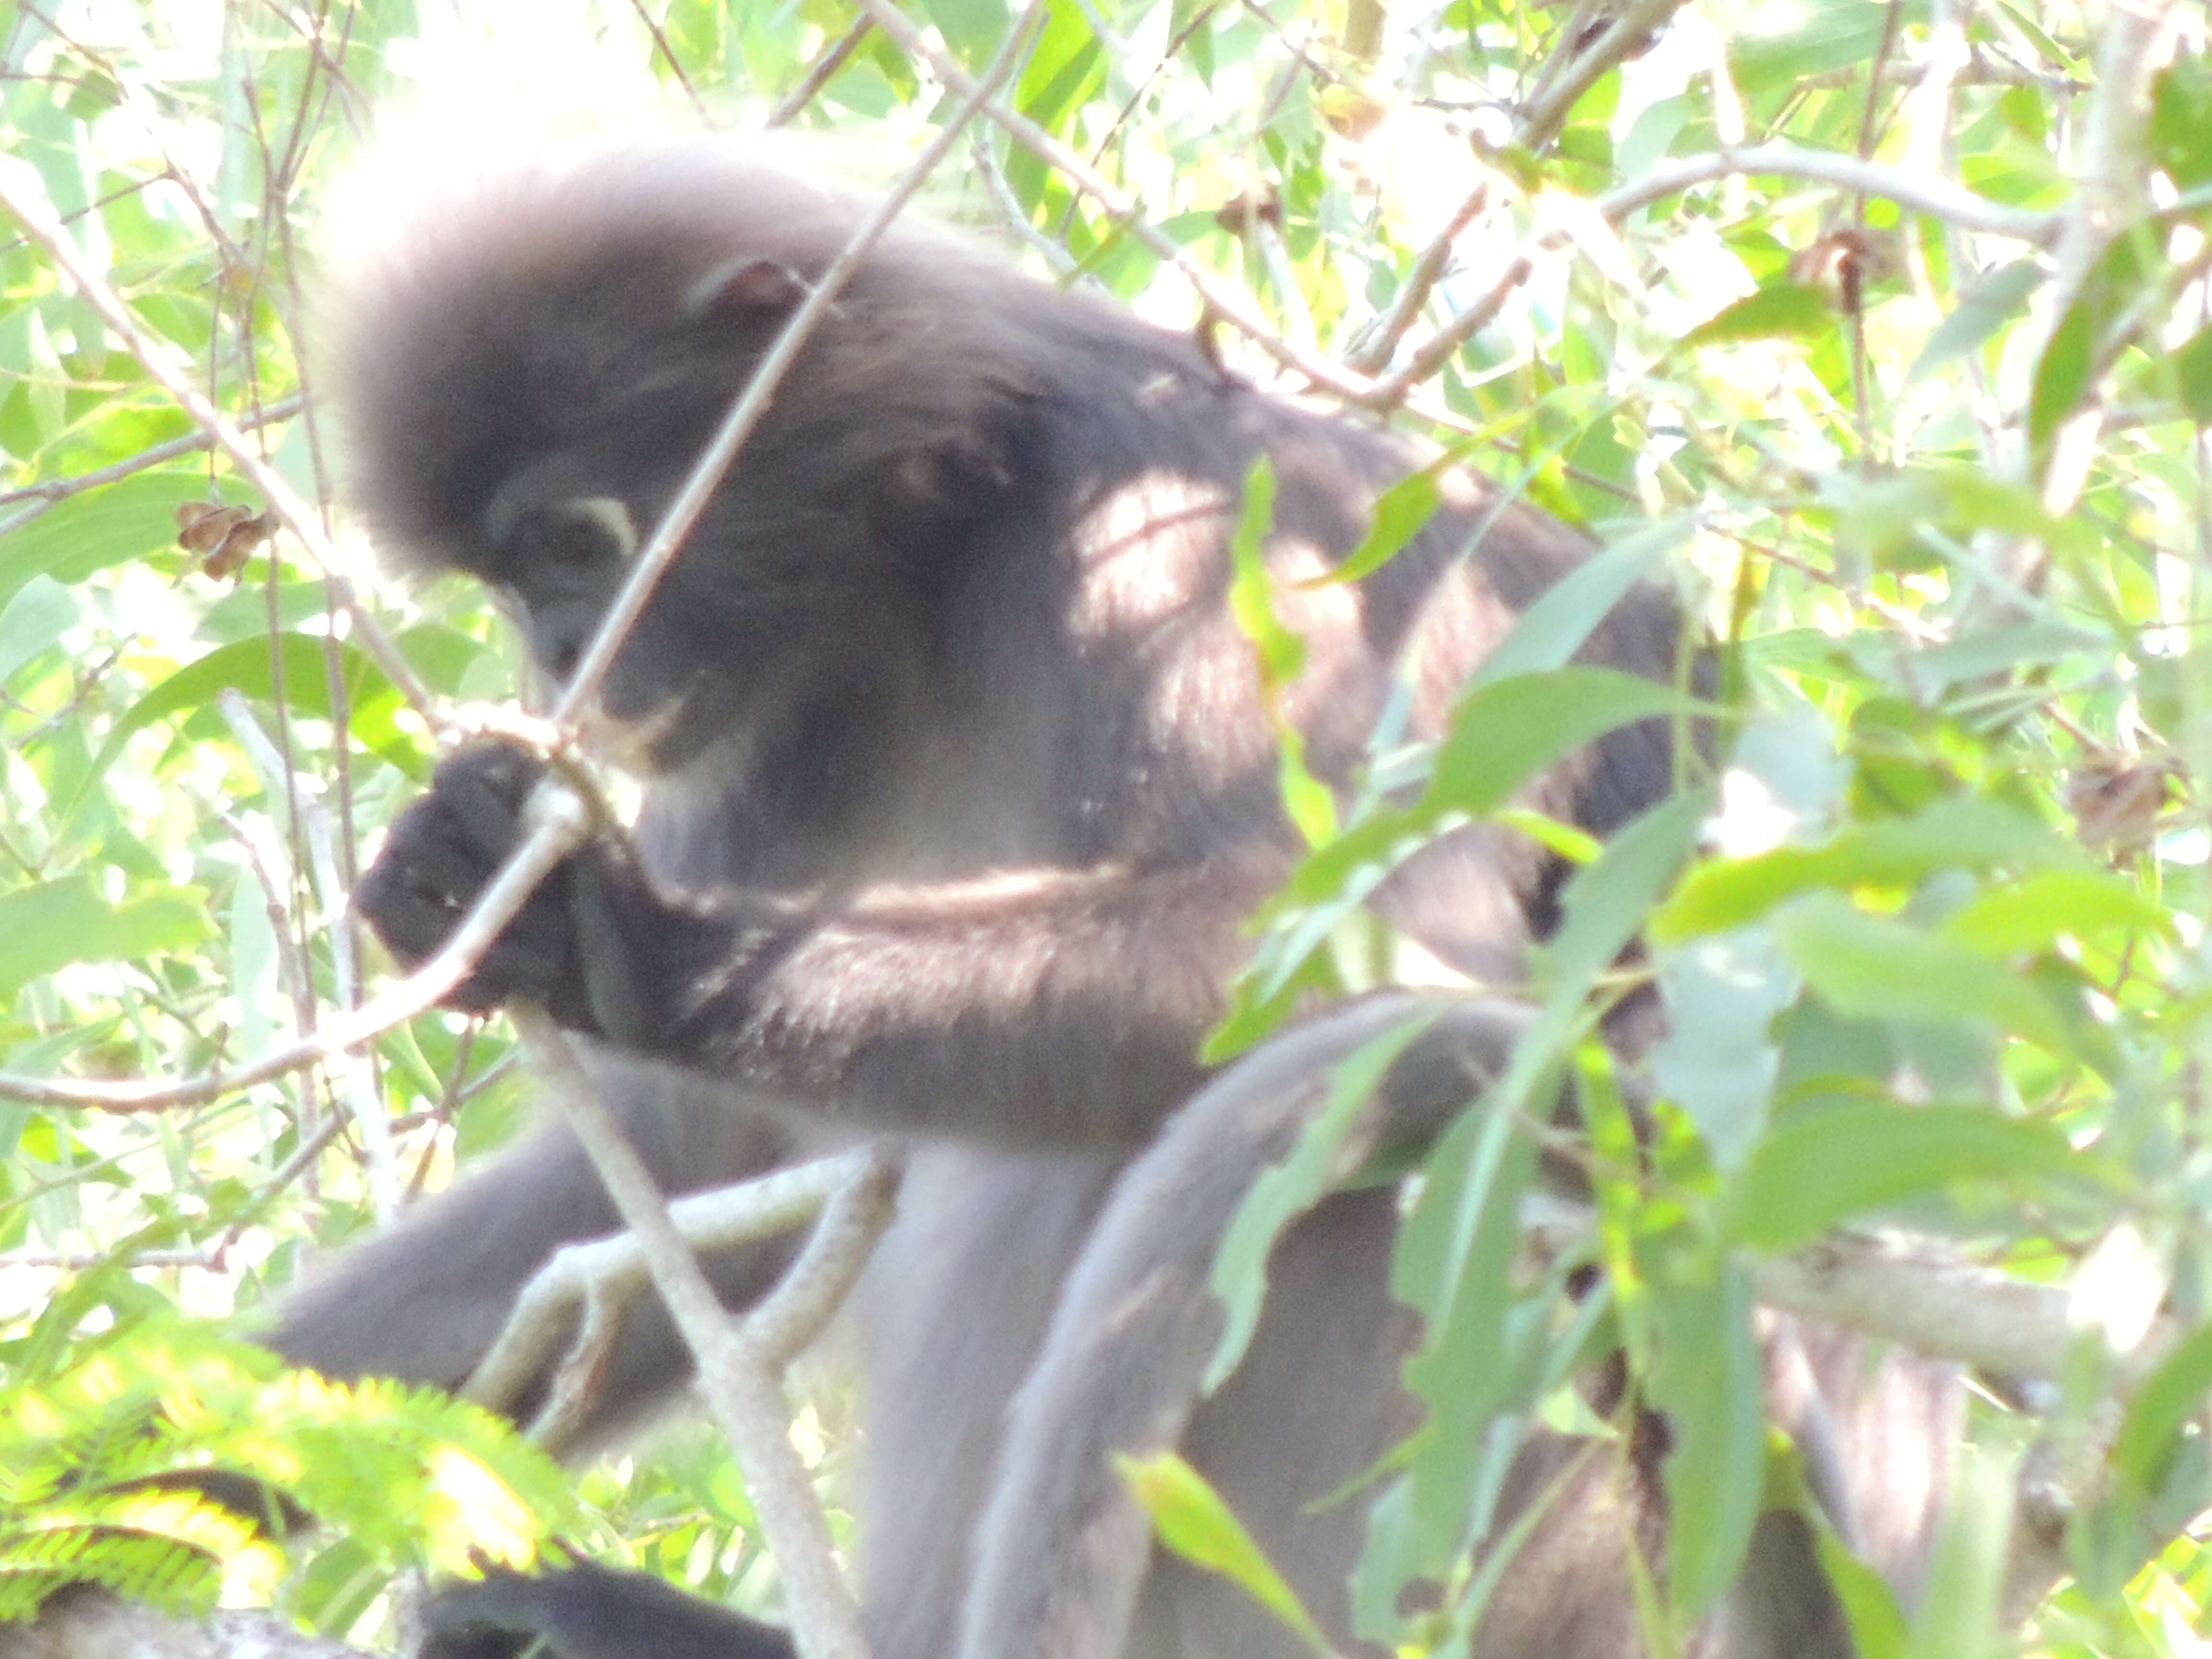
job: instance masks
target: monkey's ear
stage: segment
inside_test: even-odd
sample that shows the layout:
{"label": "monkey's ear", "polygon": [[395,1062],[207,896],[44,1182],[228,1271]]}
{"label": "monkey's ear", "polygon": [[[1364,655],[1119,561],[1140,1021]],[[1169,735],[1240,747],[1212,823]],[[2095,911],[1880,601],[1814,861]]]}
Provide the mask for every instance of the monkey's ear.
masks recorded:
{"label": "monkey's ear", "polygon": [[699,316],[753,317],[790,311],[803,300],[811,287],[799,274],[778,262],[767,258],[746,258],[714,269],[694,289],[691,297],[692,310]]}

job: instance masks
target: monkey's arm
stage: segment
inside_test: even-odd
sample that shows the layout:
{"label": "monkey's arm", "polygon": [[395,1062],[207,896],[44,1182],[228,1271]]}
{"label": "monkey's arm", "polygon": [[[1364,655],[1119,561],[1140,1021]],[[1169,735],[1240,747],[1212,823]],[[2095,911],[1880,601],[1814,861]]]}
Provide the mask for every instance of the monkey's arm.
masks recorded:
{"label": "monkey's arm", "polygon": [[[1282,877],[1290,854],[1272,844],[1156,872],[1064,872],[876,891],[811,905],[736,890],[664,895],[617,846],[587,845],[541,889],[453,999],[474,1009],[519,994],[543,1000],[561,1023],[645,1055],[896,1128],[953,1133],[1014,1145],[1126,1145],[1143,1139],[1200,1081],[1194,1044],[1221,1009],[1221,987],[1243,955],[1242,921]],[[404,814],[357,895],[357,906],[403,961],[418,960],[441,944],[517,836],[520,806],[538,769],[520,750],[490,744],[465,751],[441,768],[432,792]]]}

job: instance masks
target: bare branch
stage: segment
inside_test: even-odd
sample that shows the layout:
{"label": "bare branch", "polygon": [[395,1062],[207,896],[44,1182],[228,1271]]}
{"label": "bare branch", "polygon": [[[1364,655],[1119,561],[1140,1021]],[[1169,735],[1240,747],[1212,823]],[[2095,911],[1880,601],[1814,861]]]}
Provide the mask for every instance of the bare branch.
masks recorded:
{"label": "bare branch", "polygon": [[2057,1376],[2080,1333],[2073,1322],[2070,1298],[2063,1286],[2033,1283],[1972,1264],[1926,1244],[1891,1237],[1845,1232],[1786,1256],[1762,1260],[1755,1271],[1757,1294],[1765,1304],[1898,1343],[1919,1352],[2016,1378]]}
{"label": "bare branch", "polygon": [[1532,152],[1541,151],[1557,137],[1576,102],[1607,71],[1641,48],[1680,6],[1682,0],[1633,0],[1615,15],[1588,46],[1577,52],[1571,34],[1563,53],[1551,60],[1537,86],[1522,106],[1513,143]]}
{"label": "bare branch", "polygon": [[[213,434],[197,429],[88,472],[33,483],[0,493],[0,505],[28,501],[35,505],[0,522],[1,536],[33,520],[60,501],[118,481],[179,457],[204,451],[216,444]],[[298,416],[305,400],[295,394],[255,409],[237,418],[240,431],[250,431]]]}
{"label": "bare branch", "polygon": [[2063,215],[2009,207],[1992,201],[1932,173],[1898,168],[1844,154],[1784,143],[1773,143],[1723,149],[1663,162],[1637,180],[1595,198],[1595,205],[1608,220],[1618,220],[1641,207],[1704,182],[1734,174],[1767,174],[1827,182],[1942,220],[1962,229],[2001,235],[2042,246],[2058,234]]}
{"label": "bare branch", "polygon": [[[1972,1262],[1938,1242],[1894,1234],[1844,1230],[1789,1255],[1759,1257],[1753,1266],[1756,1298],[1764,1304],[1995,1375],[2024,1381],[2061,1377],[2085,1340],[2100,1346],[2124,1385],[2141,1379],[2170,1349],[2178,1330],[2170,1319],[2150,1319],[2139,1332],[2109,1333],[2095,1322],[2106,1295],[2085,1296],[2067,1285],[2033,1282]],[[1523,1227],[1539,1255],[1554,1255],[1586,1238],[1594,1219],[1586,1205],[1540,1194],[1523,1204]]]}
{"label": "bare branch", "polygon": [[1370,338],[1350,356],[1351,366],[1364,374],[1377,374],[1386,368],[1399,344],[1449,267],[1458,239],[1490,204],[1492,180],[1486,173],[1464,199],[1434,239],[1421,252],[1384,318],[1376,324]]}
{"label": "bare branch", "polygon": [[771,130],[790,123],[838,72],[863,42],[873,24],[864,17],[817,58],[799,82],[777,102],[763,125]]}
{"label": "bare branch", "polygon": [[[779,1378],[743,1340],[678,1230],[653,1179],[578,1061],[564,1035],[539,1006],[517,1000],[507,1009],[648,1268],[653,1283],[697,1363],[699,1389],[744,1475],[747,1489],[782,1576],[793,1636],[802,1659],[865,1659],[867,1650],[854,1597],[836,1565],[833,1542],[805,1468],[789,1439],[789,1422]],[[580,804],[567,790],[541,791],[532,807],[563,809],[564,821],[580,825],[586,820]]]}
{"label": "bare branch", "polygon": [[748,1312],[741,1328],[742,1337],[763,1364],[780,1369],[793,1361],[822,1331],[847,1297],[893,1216],[896,1194],[903,1170],[902,1153],[887,1142],[849,1158],[859,1165],[831,1191],[819,1220],[800,1255],[767,1297]]}
{"label": "bare branch", "polygon": [[[2058,330],[2115,236],[2142,216],[2150,207],[2144,151],[2152,76],[2168,48],[2172,0],[2114,0],[2108,11],[2098,53],[2096,74],[2081,122],[2074,201],[2066,209],[2054,254],[2056,278],[2046,298],[2051,333]],[[2103,413],[2094,400],[2075,414],[2042,455],[2044,504],[2055,516],[2070,511],[2086,480]],[[2116,354],[2142,320],[2137,315],[2110,322],[2098,330],[2099,346]]]}
{"label": "bare branch", "polygon": [[[1967,229],[2009,236],[2039,244],[2057,234],[2061,216],[2008,208],[1936,176],[1911,173],[1849,155],[1778,143],[1728,149],[1664,163],[1634,182],[1589,200],[1588,208],[1613,222],[1644,206],[1703,182],[1741,173],[1767,173],[1822,180],[1889,200]],[[1562,245],[1565,234],[1553,228],[1525,239],[1489,292],[1421,343],[1401,368],[1370,386],[1353,400],[1380,410],[1396,405],[1412,387],[1431,375],[1498,314],[1509,297],[1534,270],[1536,256]]]}
{"label": "bare branch", "polygon": [[[550,1258],[520,1293],[505,1328],[463,1390],[465,1397],[494,1409],[509,1408],[563,1340],[578,1310],[596,1300],[617,1313],[651,1281],[644,1255],[634,1235],[623,1233],[564,1246]],[[672,1223],[692,1251],[709,1254],[791,1231],[821,1215],[834,1198],[867,1178],[876,1162],[867,1154],[855,1152],[782,1170],[720,1190],[687,1195],[667,1206]],[[548,1422],[556,1407],[551,1401],[532,1430],[532,1436],[557,1449],[566,1438]]]}
{"label": "bare branch", "polygon": [[28,1626],[0,1626],[0,1659],[373,1659],[365,1650],[300,1632],[284,1617],[270,1612],[222,1611],[200,1620],[171,1618],[153,1609],[100,1595],[78,1594],[54,1601]]}

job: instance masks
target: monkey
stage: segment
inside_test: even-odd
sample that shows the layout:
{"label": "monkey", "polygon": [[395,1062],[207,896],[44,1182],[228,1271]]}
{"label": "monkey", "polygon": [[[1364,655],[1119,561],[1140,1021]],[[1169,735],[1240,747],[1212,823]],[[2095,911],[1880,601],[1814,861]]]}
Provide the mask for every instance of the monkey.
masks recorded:
{"label": "monkey", "polygon": [[[721,1184],[859,1138],[894,1137],[908,1152],[899,1214],[854,1297],[867,1413],[860,1494],[863,1618],[877,1659],[1193,1659],[1304,1650],[1237,1590],[1156,1550],[1100,1453],[1180,1445],[1228,1497],[1343,1651],[1364,1504],[1313,1505],[1359,1478],[1419,1421],[1395,1373],[1416,1332],[1386,1293],[1396,1200],[1372,1183],[1325,1197],[1275,1247],[1266,1315],[1237,1372],[1201,1401],[1190,1358],[1215,1317],[1203,1281],[1231,1206],[1314,1108],[1315,1080],[1393,1020],[1429,1022],[1368,1109],[1370,1141],[1420,1135],[1478,1095],[1517,1029],[1492,1001],[1380,998],[1319,1011],[1218,1073],[1196,1058],[1248,945],[1243,925],[1302,854],[1281,795],[1280,732],[1295,730],[1312,776],[1346,796],[1366,776],[1377,726],[1435,739],[1468,677],[1531,605],[1588,556],[1583,535],[1458,471],[1437,471],[1439,507],[1405,546],[1355,582],[1334,579],[1385,489],[1435,459],[1396,433],[1248,386],[1183,335],[1011,272],[962,242],[902,222],[842,289],[620,650],[596,699],[592,739],[643,785],[634,835],[598,836],[545,882],[448,1000],[471,1012],[529,996],[576,1036],[648,1164],[672,1191]],[[863,216],[849,199],[710,142],[643,147],[510,175],[427,210],[337,282],[328,383],[368,530],[402,571],[461,571],[501,596],[544,683],[565,684],[647,535],[770,342]],[[268,1340],[297,1364],[457,1386],[550,1251],[617,1224],[574,1139],[551,1129],[338,1258],[283,1302]],[[1627,1552],[1656,1559],[1664,1510],[1650,1457],[1587,1462],[1513,1559],[1480,1638],[1485,1654],[1605,1659],[1640,1651]],[[478,1659],[541,1639],[564,1659],[787,1650],[775,1631],[629,1577],[589,1569],[460,1587],[434,1609],[432,1653]],[[403,965],[437,949],[514,839],[541,762],[495,741],[452,756],[392,828],[356,901]],[[1486,823],[1455,830],[1410,860],[1369,899],[1385,922],[1476,982],[1510,987],[1557,917],[1564,863],[1534,842]],[[1774,1516],[1702,1650],[1741,1658],[1851,1650],[1802,1522]],[[1601,838],[1666,798],[1682,763],[1664,721],[1620,726],[1529,782],[1526,804]],[[1264,458],[1278,486],[1264,550],[1278,611],[1306,647],[1299,673],[1270,687],[1233,612],[1231,549],[1249,477]],[[1578,660],[1673,682],[1695,648],[1668,592],[1630,591],[1582,642]],[[1831,1489],[1908,1591],[1942,1492],[1898,1503],[1857,1474],[1844,1431]],[[686,1360],[663,1315],[634,1313],[596,1408],[602,1429],[632,1419],[683,1383]],[[1890,1414],[1938,1466],[1956,1430],[1956,1378],[1930,1372]],[[769,1243],[720,1253],[708,1267],[732,1307],[760,1296],[790,1253]],[[1510,1484],[1533,1495],[1565,1465],[1562,1436],[1536,1436]],[[1116,1297],[1165,1285],[1149,1337],[1116,1344]],[[1816,1369],[1803,1437],[1857,1374],[1841,1360]]]}

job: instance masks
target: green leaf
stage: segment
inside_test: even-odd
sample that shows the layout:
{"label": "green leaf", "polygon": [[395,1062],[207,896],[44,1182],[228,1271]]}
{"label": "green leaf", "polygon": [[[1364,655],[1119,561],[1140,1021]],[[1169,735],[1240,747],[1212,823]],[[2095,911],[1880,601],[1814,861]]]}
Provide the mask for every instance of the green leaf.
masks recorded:
{"label": "green leaf", "polygon": [[1653,1297],[1657,1358],[1647,1378],[1652,1402],[1666,1414],[1672,1445],[1662,1468],[1668,1501],[1668,1588],[1680,1609],[1693,1615],[1714,1605],[1736,1579],[1760,1510],[1765,1470],[1764,1370],[1758,1343],[1751,1330],[1751,1279],[1742,1262],[1721,1261],[1712,1279],[1688,1284],[1662,1284]]}
{"label": "green leaf", "polygon": [[215,933],[204,891],[191,888],[156,888],[113,906],[101,898],[88,876],[76,875],[23,887],[0,896],[0,1002],[30,980],[71,963],[111,960],[139,960],[161,951],[188,949]]}
{"label": "green leaf", "polygon": [[132,735],[159,720],[210,706],[220,691],[232,689],[255,698],[272,696],[278,684],[280,664],[284,694],[294,712],[327,718],[331,712],[328,652],[337,652],[350,708],[364,715],[373,704],[388,704],[398,695],[365,653],[352,647],[314,635],[286,633],[274,651],[266,637],[242,641],[212,650],[151,689],[114,723],[59,818],[65,824],[73,819],[87,793],[116,760]]}
{"label": "green leaf", "polygon": [[2168,1354],[2142,1382],[2129,1406],[2112,1452],[2112,1466],[2136,1496],[2155,1494],[2165,1481],[2185,1426],[2195,1419],[2212,1389],[2212,1325],[2200,1326]]}
{"label": "green leaf", "polygon": [[113,566],[131,562],[174,545],[177,531],[173,511],[179,501],[206,500],[205,474],[155,469],[61,501],[32,521],[0,538],[0,603],[4,603],[33,576],[46,574],[67,586]]}
{"label": "green leaf", "polygon": [[1922,377],[1967,355],[2008,323],[2026,315],[2026,301],[2045,278],[2043,270],[2034,260],[2023,259],[1992,270],[1975,282],[1954,311],[1930,333],[1905,378],[1908,386],[1917,382]]}
{"label": "green leaf", "polygon": [[2017,1513],[2016,1449],[1995,1449],[1969,1440],[1954,1460],[1947,1504],[1905,1653],[1907,1659],[1980,1659],[2018,1650],[2012,1630],[2000,1620],[2000,1607],[2008,1577],[2008,1540]]}
{"label": "green leaf", "polygon": [[1211,1286],[1225,1308],[1224,1325],[1202,1382],[1204,1392],[1211,1395],[1239,1364],[1258,1322],[1267,1288],[1267,1262],[1285,1226],[1312,1208],[1335,1184],[1335,1151],[1392,1064],[1427,1024],[1417,1018],[1363,1044],[1331,1069],[1327,1103],[1301,1135],[1288,1160],[1260,1174],[1231,1220],[1210,1275]]}
{"label": "green leaf", "polygon": [[1893,1589],[1880,1571],[1856,1555],[1838,1539],[1831,1527],[1816,1525],[1813,1529],[1818,1561],[1846,1616],[1857,1659],[1899,1659],[1906,1641],[1907,1627]]}
{"label": "green leaf", "polygon": [[1808,3],[1772,4],[1753,9],[1736,25],[1729,51],[1732,70],[1747,91],[1760,92],[1785,87],[1844,65],[1871,63],[1882,39],[1886,8],[1869,0],[1812,0]]}
{"label": "green leaf", "polygon": [[2198,331],[2172,354],[2179,401],[2191,419],[2199,426],[2212,425],[2212,325]]}
{"label": "green leaf", "polygon": [[[1045,22],[1016,82],[1015,104],[1021,112],[1047,128],[1058,129],[1103,83],[1107,66],[1091,16],[1084,7],[1062,1],[1048,8]],[[996,50],[1012,21],[1012,9],[1001,0],[934,0],[929,10],[958,14],[965,39],[955,41],[953,30],[939,19],[949,41],[977,64]]]}
{"label": "green leaf", "polygon": [[2148,283],[2157,280],[2146,270],[2146,234],[2140,227],[2114,235],[2089,269],[2052,332],[2035,371],[2030,394],[2028,435],[2035,453],[2044,454],[2057,429],[2087,393],[2104,330],[2128,314]]}
{"label": "green leaf", "polygon": [[1820,848],[1783,847],[1743,859],[1718,860],[1693,870],[1650,920],[1650,934],[1662,945],[1731,929],[1755,921],[1785,899],[1814,888],[1847,888],[1864,884],[1905,888],[1938,870],[2079,866],[2084,862],[2080,850],[2020,811],[1978,797],[1944,798],[1915,816],[1850,826]]}
{"label": "green leaf", "polygon": [[2159,72],[2154,79],[2148,135],[2153,158],[2182,190],[2212,180],[2212,67],[2202,56],[2184,53]]}
{"label": "green leaf", "polygon": [[2117,648],[2112,636],[2049,622],[2030,622],[1978,629],[1953,640],[1909,653],[1912,683],[1924,699],[1933,700],[1958,682],[2051,664],[2092,653],[2103,661]]}
{"label": "green leaf", "polygon": [[1229,597],[1232,617],[1259,653],[1261,679],[1276,732],[1279,790],[1286,814],[1310,845],[1324,845],[1338,830],[1334,796],[1306,765],[1304,735],[1279,712],[1280,691],[1302,671],[1307,653],[1304,640],[1282,623],[1274,610],[1273,578],[1265,561],[1266,542],[1272,526],[1277,485],[1271,459],[1264,454],[1253,463],[1245,482],[1239,520],[1231,542],[1232,572]]}
{"label": "green leaf", "polygon": [[1161,1542],[1188,1561],[1231,1579],[1272,1613],[1316,1653],[1326,1656],[1333,1651],[1328,1640],[1255,1540],[1204,1478],[1182,1458],[1169,1451],[1142,1459],[1118,1454],[1114,1461],[1136,1501],[1151,1516]]}
{"label": "green leaf", "polygon": [[0,685],[32,659],[57,644],[62,633],[78,619],[78,603],[69,589],[44,574],[31,577],[0,610]]}
{"label": "green leaf", "polygon": [[1730,1235],[1752,1248],[1778,1252],[1808,1243],[1855,1216],[1961,1182],[2040,1182],[2081,1175],[2094,1167],[2048,1123],[2008,1116],[1979,1105],[1909,1107],[1877,1100],[1836,1105],[1784,1124],[1757,1146],[1729,1198]]}
{"label": "green leaf", "polygon": [[1306,647],[1303,638],[1283,624],[1274,611],[1272,577],[1265,561],[1266,539],[1273,525],[1277,483],[1271,459],[1264,454],[1254,462],[1244,482],[1239,519],[1231,541],[1232,576],[1229,593],[1230,608],[1241,632],[1255,645],[1261,659],[1263,681],[1272,690],[1294,679],[1304,663]]}
{"label": "green leaf", "polygon": [[2073,1037],[2059,1012],[2033,982],[1964,945],[1906,923],[1862,912],[1838,894],[1812,894],[1777,912],[1772,925],[1786,955],[1814,991],[1845,1018],[1894,1019],[1911,1022],[1978,1021],[2037,1042],[2059,1056],[2073,1056]]}
{"label": "green leaf", "polygon": [[1441,745],[1420,809],[1428,814],[1452,811],[1480,816],[1499,809],[1516,791],[1548,765],[1620,726],[1679,712],[1683,700],[1672,688],[1607,667],[1569,666],[1481,684],[1460,703]]}
{"label": "green leaf", "polygon": [[1477,1109],[1464,1115],[1442,1137],[1428,1162],[1419,1194],[1402,1226],[1391,1273],[1391,1292],[1424,1316],[1424,1344],[1405,1365],[1407,1384],[1429,1405],[1428,1419],[1407,1462],[1403,1571],[1409,1576],[1437,1576],[1445,1570],[1464,1533],[1487,1442],[1502,1411],[1513,1402],[1517,1343],[1509,1322],[1516,1298],[1511,1270],[1521,1238],[1520,1202],[1536,1171],[1534,1141],[1516,1126],[1516,1110],[1495,1085]]}
{"label": "green leaf", "polygon": [[1583,561],[1543,592],[1519,617],[1510,634],[1481,663],[1472,683],[1478,685],[1566,665],[1594,631],[1636,584],[1660,566],[1666,555],[1686,541],[1696,528],[1695,516],[1678,514],[1643,525]]}
{"label": "green leaf", "polygon": [[1695,787],[1668,798],[1619,829],[1595,860],[1574,872],[1559,891],[1560,926],[1543,952],[1541,968],[1548,1011],[1565,1004],[1578,1006],[1598,978],[1614,964],[1640,931],[1658,896],[1692,853],[1712,804],[1709,791]]}
{"label": "green leaf", "polygon": [[1944,920],[1942,933],[1990,957],[2048,950],[2063,935],[2088,939],[2100,935],[2139,933],[2162,939],[2173,937],[2172,913],[2143,895],[2133,884],[2107,871],[2087,868],[2047,870],[1985,891]]}
{"label": "green leaf", "polygon": [[1693,349],[1712,343],[1771,337],[1801,337],[1822,334],[1836,326],[1836,314],[1826,295],[1818,288],[1785,282],[1767,286],[1728,306],[1714,316],[1690,331],[1678,343],[1677,349]]}
{"label": "green leaf", "polygon": [[1230,1058],[1273,1028],[1309,976],[1314,955],[1347,913],[1366,901],[1392,871],[1456,822],[1503,809],[1516,790],[1542,769],[1616,726],[1679,710],[1684,700],[1670,688],[1613,670],[1573,666],[1510,678],[1479,688],[1460,704],[1425,793],[1411,809],[1377,808],[1310,854],[1261,914],[1272,931],[1232,989],[1230,1010],[1201,1048],[1209,1063]]}
{"label": "green leaf", "polygon": [[1751,927],[1698,938],[1664,952],[1659,975],[1668,1014],[1666,1036],[1651,1052],[1652,1081],[1688,1117],[1723,1173],[1740,1168],[1765,1131],[1781,1055],[1771,1030],[1775,1016],[1796,1000],[1800,984],[1767,929]]}
{"label": "green leaf", "polygon": [[[921,9],[926,17],[938,27],[948,46],[961,58],[979,65],[1002,40],[1011,20],[1006,0],[931,0]],[[1056,120],[1059,111],[1055,106],[1043,118],[1048,122]]]}
{"label": "green leaf", "polygon": [[1460,458],[1456,449],[1431,465],[1407,476],[1383,491],[1375,501],[1370,527],[1359,544],[1324,579],[1334,583],[1360,580],[1386,562],[1418,534],[1433,515],[1442,498],[1437,474],[1446,466],[1456,465]]}
{"label": "green leaf", "polygon": [[1823,501],[1833,510],[1837,541],[1884,567],[1925,557],[1923,531],[1932,527],[1962,541],[1981,529],[2037,539],[2059,550],[2089,554],[2097,548],[2094,532],[2087,526],[2051,515],[2032,489],[1971,467],[1919,467],[1905,470],[1869,483],[1855,473],[1836,472],[1820,481]]}
{"label": "green leaf", "polygon": [[2028,434],[2031,445],[2039,455],[2046,450],[2058,427],[2079,404],[2088,386],[2095,339],[2094,308],[2079,297],[2069,307],[2046,343],[2033,378],[2028,415]]}

